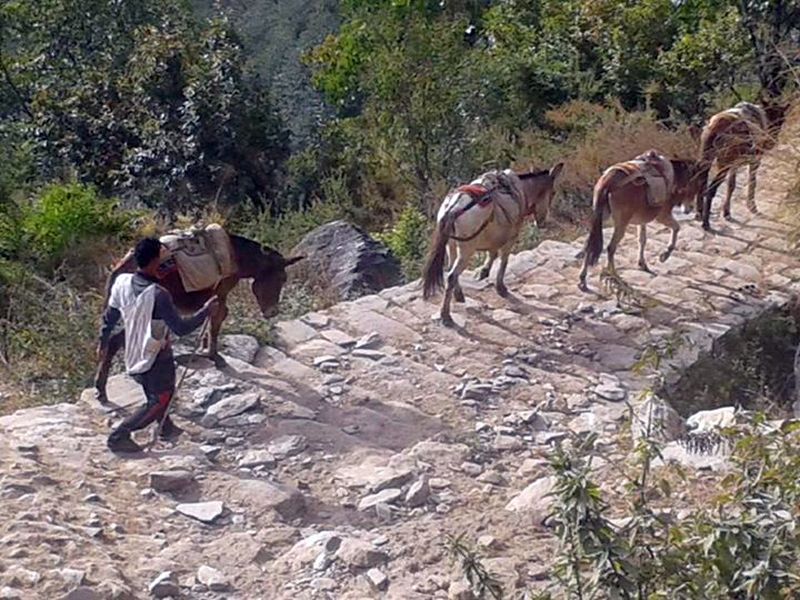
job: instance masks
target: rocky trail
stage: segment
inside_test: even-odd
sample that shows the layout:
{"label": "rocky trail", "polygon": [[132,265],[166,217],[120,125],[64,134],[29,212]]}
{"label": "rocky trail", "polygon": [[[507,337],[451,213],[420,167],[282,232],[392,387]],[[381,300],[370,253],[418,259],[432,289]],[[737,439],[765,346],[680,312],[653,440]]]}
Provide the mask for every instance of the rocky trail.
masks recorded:
{"label": "rocky trail", "polygon": [[[600,290],[596,269],[590,281],[597,293],[585,294],[577,289],[581,240],[571,244],[548,242],[513,257],[506,276],[512,299],[499,298],[490,282],[463,277],[467,305],[454,305],[455,329],[445,329],[434,318],[439,304],[423,302],[417,281],[276,325],[276,346],[263,347],[247,336],[224,336],[223,365],[185,355],[178,361],[195,369],[185,380],[175,409],[178,423],[188,431],[176,442],[132,458],[114,457],[104,445],[113,415],[106,414],[87,391],[79,402],[28,409],[0,418],[0,598],[230,598],[251,599],[472,598],[468,588],[443,547],[446,534],[463,534],[480,549],[486,567],[500,579],[509,598],[521,588],[535,589],[547,580],[556,542],[545,522],[552,482],[547,462],[554,443],[575,434],[598,433],[604,460],[596,462],[596,478],[610,495],[622,485],[620,468],[630,456],[630,410],[641,406],[640,393],[652,385],[646,374],[631,369],[644,350],[680,333],[689,340],[667,364],[673,378],[724,333],[773,306],[784,304],[800,284],[800,263],[787,247],[778,209],[785,192],[765,164],[757,197],[761,215],[747,214],[741,196],[734,198],[735,223],[714,219],[714,234],[684,216],[677,251],[666,264],[652,263],[657,276],[636,270],[636,236],[629,232],[617,255],[622,277],[644,297],[644,308],[635,311],[619,309],[614,294]],[[725,466],[724,456],[697,460],[677,440],[667,444],[668,456],[700,469],[693,475],[701,481]],[[110,400],[125,407],[141,402],[139,387],[122,375],[110,380]],[[668,233],[650,227],[649,256],[655,256],[668,242]],[[693,417],[704,428],[733,414],[725,409]],[[684,420],[666,407],[673,441],[684,428]],[[692,505],[689,492],[679,495],[673,510]]]}

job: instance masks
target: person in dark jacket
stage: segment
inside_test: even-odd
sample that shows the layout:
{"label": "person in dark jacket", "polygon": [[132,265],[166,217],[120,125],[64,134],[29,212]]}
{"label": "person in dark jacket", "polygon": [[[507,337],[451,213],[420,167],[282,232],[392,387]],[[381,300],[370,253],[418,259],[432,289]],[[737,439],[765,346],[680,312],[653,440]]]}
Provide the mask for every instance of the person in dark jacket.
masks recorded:
{"label": "person in dark jacket", "polygon": [[165,413],[175,393],[176,371],[171,345],[170,331],[179,337],[191,333],[218,310],[219,302],[215,295],[199,311],[185,319],[179,315],[169,292],[158,284],[163,246],[157,238],[144,238],[137,244],[134,251],[137,270],[134,274],[118,275],[112,286],[100,333],[98,354],[104,351],[115,326],[122,316],[125,329],[125,363],[128,374],[142,386],[147,402],[110,433],[107,444],[113,452],[134,452],[142,450],[131,437],[131,432],[142,429],[155,422],[162,422],[162,437],[169,439],[177,436],[182,432]]}

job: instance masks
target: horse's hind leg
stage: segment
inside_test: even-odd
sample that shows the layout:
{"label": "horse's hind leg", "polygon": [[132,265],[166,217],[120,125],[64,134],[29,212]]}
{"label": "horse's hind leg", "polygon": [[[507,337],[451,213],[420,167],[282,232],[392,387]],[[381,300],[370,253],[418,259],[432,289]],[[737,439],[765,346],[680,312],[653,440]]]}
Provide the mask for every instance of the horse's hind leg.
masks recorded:
{"label": "horse's hind leg", "polygon": [[459,276],[467,266],[471,254],[463,253],[459,247],[455,260],[451,266],[447,275],[445,292],[441,309],[440,316],[443,324],[447,326],[454,326],[450,311],[451,300],[456,289],[460,289],[458,282]]}
{"label": "horse's hind leg", "polygon": [[751,213],[757,214],[758,210],[755,201],[756,178],[758,169],[761,161],[757,160],[748,165],[748,178],[747,197],[746,204]]}
{"label": "horse's hind leg", "polygon": [[649,267],[646,262],[645,255],[645,250],[647,237],[646,228],[646,224],[640,224],[639,227],[639,253],[638,264],[640,269],[648,273],[653,273]]}
{"label": "horse's hind leg", "polygon": [[623,224],[619,224],[615,223],[614,231],[610,242],[607,249],[608,261],[608,269],[611,274],[616,275],[617,273],[614,260],[616,249],[618,245],[624,236],[628,224],[627,222]]}
{"label": "horse's hind leg", "polygon": [[224,298],[220,298],[220,302],[218,311],[210,321],[203,342],[203,346],[208,348],[208,357],[212,359],[216,359],[218,355],[218,337],[223,323],[229,312]]}
{"label": "horse's hind leg", "polygon": [[712,201],[719,187],[724,180],[727,174],[725,170],[721,170],[716,176],[709,186],[707,188],[705,192],[702,220],[702,225],[705,230],[710,230],[710,216]]}
{"label": "horse's hind leg", "polygon": [[723,217],[727,220],[731,220],[731,198],[736,186],[736,169],[732,169],[728,172],[727,179],[727,185],[725,199],[723,205]]}
{"label": "horse's hind leg", "polygon": [[669,259],[676,247],[678,234],[680,227],[678,223],[674,218],[671,212],[666,213],[657,217],[658,222],[670,228],[671,230],[671,237],[670,242],[667,248],[659,257],[660,262],[664,262]]}
{"label": "horse's hind leg", "polygon": [[477,274],[476,278],[479,280],[483,280],[487,278],[490,274],[493,263],[496,258],[498,253],[496,249],[488,252],[487,258],[484,264]]}
{"label": "horse's hind leg", "polygon": [[[450,240],[447,247],[448,255],[448,269],[452,267],[458,254],[458,248],[456,240]],[[458,303],[465,303],[465,296],[458,280],[452,294],[454,299]]]}
{"label": "horse's hind leg", "polygon": [[505,246],[501,247],[499,251],[500,257],[500,264],[496,276],[496,280],[495,287],[498,294],[504,298],[508,296],[508,290],[504,282],[504,278],[510,254],[513,247],[513,240],[508,242]]}

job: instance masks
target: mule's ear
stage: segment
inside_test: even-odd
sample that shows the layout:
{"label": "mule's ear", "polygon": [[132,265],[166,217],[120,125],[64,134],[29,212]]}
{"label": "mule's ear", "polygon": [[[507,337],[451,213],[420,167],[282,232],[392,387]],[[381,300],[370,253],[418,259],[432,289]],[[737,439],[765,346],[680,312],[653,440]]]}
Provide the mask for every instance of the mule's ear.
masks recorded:
{"label": "mule's ear", "polygon": [[697,141],[701,138],[702,131],[701,127],[700,127],[695,124],[691,124],[688,128],[688,131],[693,140]]}
{"label": "mule's ear", "polygon": [[294,256],[296,257],[289,258],[284,260],[284,267],[287,267],[298,262],[299,261],[305,259],[305,256]]}
{"label": "mule's ear", "polygon": [[564,162],[560,162],[551,168],[549,173],[550,177],[554,180],[558,177],[562,170],[564,166]]}

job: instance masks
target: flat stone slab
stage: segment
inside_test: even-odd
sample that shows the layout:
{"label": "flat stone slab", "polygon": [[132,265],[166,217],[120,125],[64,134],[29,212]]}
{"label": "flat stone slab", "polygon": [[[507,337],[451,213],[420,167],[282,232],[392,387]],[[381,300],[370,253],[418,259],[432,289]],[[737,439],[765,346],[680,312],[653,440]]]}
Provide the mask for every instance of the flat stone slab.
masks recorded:
{"label": "flat stone slab", "polygon": [[181,514],[206,523],[211,523],[219,517],[223,513],[224,507],[223,503],[219,501],[210,501],[208,502],[188,503],[180,504],[175,508]]}

